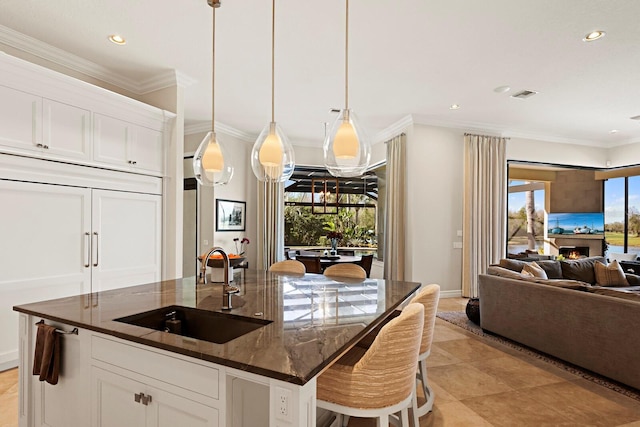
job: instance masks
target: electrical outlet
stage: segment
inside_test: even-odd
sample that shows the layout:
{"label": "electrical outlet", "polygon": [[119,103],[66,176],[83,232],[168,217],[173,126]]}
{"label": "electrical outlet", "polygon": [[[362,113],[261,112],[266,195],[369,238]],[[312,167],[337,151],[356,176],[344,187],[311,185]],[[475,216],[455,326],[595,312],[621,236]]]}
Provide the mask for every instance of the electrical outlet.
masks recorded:
{"label": "electrical outlet", "polygon": [[291,399],[291,391],[280,387],[276,387],[276,398],[277,410],[276,417],[282,420],[287,421],[291,421],[290,409]]}

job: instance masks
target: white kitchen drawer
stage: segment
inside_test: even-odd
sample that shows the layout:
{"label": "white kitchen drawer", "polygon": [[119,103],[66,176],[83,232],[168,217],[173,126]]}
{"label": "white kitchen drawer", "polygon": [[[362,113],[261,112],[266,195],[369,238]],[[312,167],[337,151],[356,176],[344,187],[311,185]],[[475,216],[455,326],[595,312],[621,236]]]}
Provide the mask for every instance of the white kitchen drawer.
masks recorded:
{"label": "white kitchen drawer", "polygon": [[94,335],[91,342],[91,349],[92,359],[104,362],[172,385],[193,392],[215,399],[219,399],[219,370],[214,367],[192,362],[173,356],[161,350],[142,348],[136,345],[126,344],[115,339]]}

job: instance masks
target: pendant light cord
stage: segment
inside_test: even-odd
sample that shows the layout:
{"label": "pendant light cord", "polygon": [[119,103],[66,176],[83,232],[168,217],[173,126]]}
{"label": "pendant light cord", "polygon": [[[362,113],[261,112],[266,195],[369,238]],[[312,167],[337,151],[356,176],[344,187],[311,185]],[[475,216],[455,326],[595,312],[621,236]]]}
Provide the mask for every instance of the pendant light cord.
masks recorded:
{"label": "pendant light cord", "polygon": [[346,23],[345,28],[345,109],[348,109],[348,58],[349,36],[349,0],[346,0],[346,10],[345,19]]}
{"label": "pendant light cord", "polygon": [[213,24],[212,35],[212,111],[211,115],[212,119],[211,122],[211,129],[215,134],[215,126],[214,122],[215,116],[215,44],[216,22],[216,9],[215,5],[212,5],[212,20]]}
{"label": "pendant light cord", "polygon": [[275,122],[275,59],[275,0],[272,0],[272,30],[271,53],[271,123]]}

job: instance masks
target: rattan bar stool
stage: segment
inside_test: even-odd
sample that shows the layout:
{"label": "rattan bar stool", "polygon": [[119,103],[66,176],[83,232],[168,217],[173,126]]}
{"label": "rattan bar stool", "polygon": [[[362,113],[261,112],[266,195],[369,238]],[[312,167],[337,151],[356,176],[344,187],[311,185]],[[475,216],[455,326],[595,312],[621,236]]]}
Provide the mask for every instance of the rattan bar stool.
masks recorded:
{"label": "rattan bar stool", "polygon": [[269,267],[269,272],[279,273],[300,274],[304,275],[306,273],[306,269],[303,263],[295,260],[283,260],[285,261],[280,261],[273,264]]}
{"label": "rattan bar stool", "polygon": [[[424,307],[420,304],[409,304],[400,315],[389,322],[381,329],[370,348],[354,347],[317,378],[317,406],[337,414],[343,426],[349,416],[376,418],[379,426],[388,426],[390,416],[399,412],[402,426],[409,427],[409,407],[416,407],[416,396],[415,377],[418,361],[418,354],[422,338],[424,315]],[[414,408],[413,415],[414,426],[418,425],[417,413]]]}
{"label": "rattan bar stool", "polygon": [[432,410],[434,401],[435,395],[432,389],[428,384],[426,360],[430,353],[434,333],[435,321],[440,292],[440,286],[437,284],[429,284],[421,289],[415,297],[411,301],[411,303],[419,303],[423,305],[424,309],[424,325],[420,349],[418,359],[418,368],[416,376],[417,385],[422,387],[426,402],[421,405],[417,408],[418,417],[421,417]]}
{"label": "rattan bar stool", "polygon": [[335,264],[328,267],[324,270],[323,275],[329,277],[343,277],[359,279],[365,279],[367,276],[366,271],[360,266],[356,264],[348,263],[343,263],[339,264]]}

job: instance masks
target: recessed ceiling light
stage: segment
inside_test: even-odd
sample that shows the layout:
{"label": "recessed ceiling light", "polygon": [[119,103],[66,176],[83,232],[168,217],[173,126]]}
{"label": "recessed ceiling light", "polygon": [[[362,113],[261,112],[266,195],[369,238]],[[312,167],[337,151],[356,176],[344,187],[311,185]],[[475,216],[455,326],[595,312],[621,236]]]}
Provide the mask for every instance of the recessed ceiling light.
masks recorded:
{"label": "recessed ceiling light", "polygon": [[126,44],[126,40],[121,36],[117,34],[112,34],[114,35],[111,35],[107,38],[113,43],[119,45],[124,45]]}
{"label": "recessed ceiling light", "polygon": [[460,105],[456,104],[452,104],[449,108],[451,110],[456,110],[461,108]]}
{"label": "recessed ceiling light", "polygon": [[614,134],[620,132],[616,129],[611,130],[609,132],[610,134]]}
{"label": "recessed ceiling light", "polygon": [[510,86],[499,86],[494,89],[494,92],[499,93],[505,93],[509,91],[511,89]]}
{"label": "recessed ceiling light", "polygon": [[582,40],[585,42],[589,42],[597,40],[605,36],[606,32],[598,30],[588,33]]}

